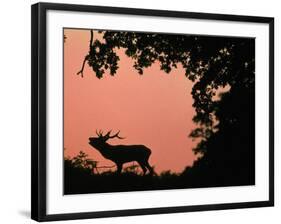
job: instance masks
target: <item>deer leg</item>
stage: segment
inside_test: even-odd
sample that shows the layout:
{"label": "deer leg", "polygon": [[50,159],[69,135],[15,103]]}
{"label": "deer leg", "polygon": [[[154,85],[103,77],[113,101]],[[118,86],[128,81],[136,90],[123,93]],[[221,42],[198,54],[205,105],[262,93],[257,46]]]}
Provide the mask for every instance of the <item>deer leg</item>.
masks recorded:
{"label": "deer leg", "polygon": [[149,172],[150,175],[154,174],[154,170],[153,169],[148,162],[149,161],[145,161],[144,163],[147,168],[148,168]]}
{"label": "deer leg", "polygon": [[141,167],[143,171],[143,175],[145,175],[147,170],[147,169],[144,163],[142,162],[138,162]]}
{"label": "deer leg", "polygon": [[123,164],[116,164],[117,166],[117,174],[121,174]]}

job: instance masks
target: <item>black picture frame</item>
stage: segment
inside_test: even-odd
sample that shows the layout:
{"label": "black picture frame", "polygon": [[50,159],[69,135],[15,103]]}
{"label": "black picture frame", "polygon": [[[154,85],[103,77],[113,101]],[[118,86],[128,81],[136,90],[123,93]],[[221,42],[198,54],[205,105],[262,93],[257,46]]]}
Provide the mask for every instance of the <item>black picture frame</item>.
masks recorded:
{"label": "black picture frame", "polygon": [[[177,11],[170,11],[143,9],[111,7],[81,5],[46,3],[37,3],[32,6],[32,40],[31,58],[32,60],[32,84],[32,115],[32,155],[31,159],[32,161],[31,172],[32,176],[31,189],[32,200],[31,201],[31,218],[37,221],[44,221],[67,220],[106,217],[124,216],[154,214],[214,210],[261,207],[274,206],[274,18],[264,17],[200,13]],[[46,34],[46,12],[49,10],[58,10],[78,12],[97,13],[104,13],[130,15],[181,18],[198,19],[222,21],[247,22],[269,24],[269,107],[269,177],[269,200],[265,201],[234,203],[201,205],[151,208],[144,208],[125,210],[103,211],[77,213],[57,214],[50,215],[46,213],[46,158],[46,146],[47,142],[46,137],[47,119],[46,92]]]}

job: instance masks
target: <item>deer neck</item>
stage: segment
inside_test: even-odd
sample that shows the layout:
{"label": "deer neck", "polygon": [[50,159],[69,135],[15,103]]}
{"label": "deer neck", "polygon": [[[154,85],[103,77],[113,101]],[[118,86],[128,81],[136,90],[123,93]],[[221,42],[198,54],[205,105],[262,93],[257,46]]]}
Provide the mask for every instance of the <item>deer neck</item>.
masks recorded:
{"label": "deer neck", "polygon": [[106,143],[104,143],[101,145],[97,146],[97,148],[99,151],[105,158],[109,159],[113,156],[112,155],[111,145],[105,142]]}

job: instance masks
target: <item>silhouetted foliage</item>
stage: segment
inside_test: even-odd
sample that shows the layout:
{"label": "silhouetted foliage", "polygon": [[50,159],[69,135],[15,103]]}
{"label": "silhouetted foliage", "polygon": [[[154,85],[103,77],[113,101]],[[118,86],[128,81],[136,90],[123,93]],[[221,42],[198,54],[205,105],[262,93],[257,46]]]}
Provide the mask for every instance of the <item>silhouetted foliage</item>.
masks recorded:
{"label": "silhouetted foliage", "polygon": [[71,161],[75,168],[81,168],[89,171],[90,172],[94,172],[97,167],[97,163],[99,162],[89,159],[87,154],[82,151],[80,151],[78,155],[74,157]]}
{"label": "silhouetted foliage", "polygon": [[[149,67],[156,61],[160,61],[160,69],[167,73],[181,65],[185,70],[186,77],[194,83],[191,93],[194,101],[193,105],[196,113],[192,120],[200,126],[190,133],[190,137],[201,139],[193,151],[202,155],[191,168],[189,167],[182,173],[171,179],[172,181],[181,180],[183,185],[200,187],[207,186],[247,185],[255,183],[255,39],[247,38],[169,34],[160,34],[129,32],[99,31],[103,36],[103,41],[93,40],[93,32],[91,32],[89,51],[85,58],[82,68],[79,74],[83,74],[83,69],[86,62],[93,69],[95,76],[101,79],[108,69],[110,75],[115,75],[118,68],[119,57],[116,53],[116,49],[121,48],[125,49],[125,54],[134,60],[134,67],[141,76],[145,68]],[[217,97],[218,89],[228,87],[228,91]]]}
{"label": "silhouetted foliage", "polygon": [[[74,194],[93,193],[116,192],[134,191],[155,190],[171,189],[192,188],[226,186],[235,185],[238,183],[226,182],[222,181],[219,179],[214,179],[206,174],[202,176],[199,165],[196,169],[188,167],[181,173],[173,173],[169,170],[163,172],[158,175],[146,175],[144,176],[138,172],[135,165],[129,166],[120,174],[113,170],[111,170],[100,172],[93,172],[88,168],[83,167],[83,162],[79,165],[75,159],[71,159],[65,159],[64,168],[64,194]],[[240,185],[245,185],[242,181]]]}

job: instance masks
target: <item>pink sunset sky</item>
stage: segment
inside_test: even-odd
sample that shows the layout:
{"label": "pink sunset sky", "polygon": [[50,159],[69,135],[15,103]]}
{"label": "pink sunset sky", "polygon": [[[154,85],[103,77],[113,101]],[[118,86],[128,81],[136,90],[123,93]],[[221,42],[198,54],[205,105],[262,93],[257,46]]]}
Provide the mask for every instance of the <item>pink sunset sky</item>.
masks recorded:
{"label": "pink sunset sky", "polygon": [[[65,29],[64,34],[67,38],[64,44],[64,140],[65,156],[73,157],[81,151],[87,153],[91,159],[98,161],[98,166],[108,166],[115,165],[110,161],[105,159],[92,147],[88,143],[88,138],[95,135],[96,129],[106,132],[110,130],[115,133],[120,129],[120,135],[126,139],[112,139],[107,142],[111,144],[143,144],[151,149],[152,153],[149,161],[157,173],[168,170],[175,172],[181,172],[187,166],[191,166],[196,158],[192,150],[197,143],[187,136],[196,127],[192,120],[195,113],[191,93],[193,83],[186,78],[184,71],[179,65],[178,69],[174,69],[168,74],[160,70],[159,64],[155,63],[144,71],[141,77],[133,67],[133,60],[125,55],[123,49],[117,50],[120,57],[119,68],[115,76],[111,76],[107,72],[100,80],[86,63],[83,76],[76,75],[80,69],[85,56],[89,51],[90,30]],[[94,37],[98,35],[94,31]]]}

